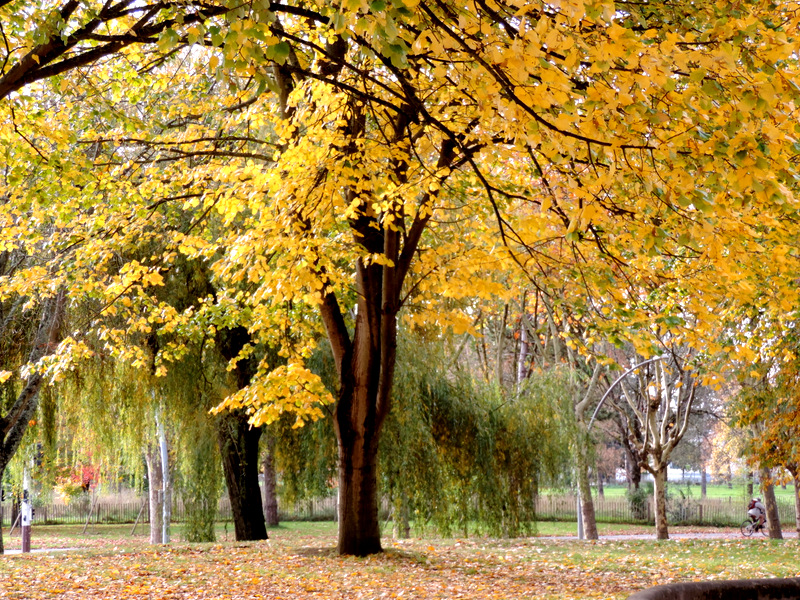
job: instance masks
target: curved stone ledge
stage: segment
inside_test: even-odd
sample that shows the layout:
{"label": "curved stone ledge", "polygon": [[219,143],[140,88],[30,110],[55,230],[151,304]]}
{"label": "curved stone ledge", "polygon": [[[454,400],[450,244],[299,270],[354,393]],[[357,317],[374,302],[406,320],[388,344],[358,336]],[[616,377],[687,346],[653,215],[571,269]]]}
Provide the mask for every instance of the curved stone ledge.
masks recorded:
{"label": "curved stone ledge", "polygon": [[712,581],[670,584],[658,586],[641,591],[629,596],[629,600],[800,600],[800,578],[776,579],[756,579]]}

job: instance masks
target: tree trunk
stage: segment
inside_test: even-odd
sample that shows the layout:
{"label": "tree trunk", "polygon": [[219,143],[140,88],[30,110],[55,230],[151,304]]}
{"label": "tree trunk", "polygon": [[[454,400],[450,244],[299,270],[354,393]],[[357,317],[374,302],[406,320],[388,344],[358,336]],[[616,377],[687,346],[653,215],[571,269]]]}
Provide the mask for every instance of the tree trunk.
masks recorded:
{"label": "tree trunk", "polygon": [[381,552],[377,486],[377,468],[378,440],[373,427],[363,427],[356,430],[338,425],[337,430],[339,453],[339,518],[338,553],[363,556]]}
{"label": "tree trunk", "polygon": [[754,471],[748,472],[748,479],[746,485],[746,494],[749,499],[754,495]]}
{"label": "tree trunk", "polygon": [[163,541],[163,479],[160,450],[157,446],[150,444],[146,448],[145,456],[148,472],[150,544],[161,544]]}
{"label": "tree trunk", "polygon": [[263,464],[264,486],[264,511],[266,524],[271,527],[275,527],[279,525],[278,503],[276,489],[276,477],[273,459],[275,440],[274,436],[268,430],[266,433],[267,438],[266,453]]}
{"label": "tree trunk", "polygon": [[654,493],[656,536],[658,540],[665,540],[669,539],[667,518],[666,505],[667,466],[661,466],[653,473],[654,479]]}
{"label": "tree trunk", "polygon": [[596,482],[598,493],[598,498],[604,498],[604,485],[603,478],[602,474],[599,469],[596,469]]}
{"label": "tree trunk", "polygon": [[4,500],[2,496],[3,492],[3,485],[2,485],[4,474],[4,468],[0,468],[0,555],[4,555],[3,530],[3,518],[4,514],[3,509],[3,500]]}
{"label": "tree trunk", "polygon": [[774,487],[771,481],[771,470],[765,467],[761,467],[760,472],[761,480],[761,484],[767,516],[767,522],[769,529],[769,537],[772,539],[783,539],[778,509],[774,491]]}
{"label": "tree trunk", "polygon": [[794,491],[795,507],[795,511],[796,531],[800,537],[800,472],[796,471],[793,474]]}
{"label": "tree trunk", "polygon": [[399,496],[393,504],[393,512],[392,516],[393,524],[393,537],[396,539],[408,539],[410,536],[409,509],[408,504],[408,498],[405,491],[400,491]]}
{"label": "tree trunk", "polygon": [[243,410],[234,410],[221,415],[217,423],[218,441],[234,521],[235,537],[237,541],[268,539],[261,499],[261,493],[258,480],[259,454],[259,440],[263,429],[251,427],[248,421],[248,416]]}
{"label": "tree trunk", "polygon": [[[262,540],[268,538],[258,478],[259,460],[259,442],[263,429],[252,427],[248,422],[248,415],[242,410],[233,410],[220,415],[217,424],[218,442],[222,458],[223,469],[232,510],[236,540]],[[230,361],[238,356],[246,344],[250,343],[251,337],[244,327],[218,330],[217,345],[223,357]],[[242,389],[249,384],[257,368],[257,361],[251,356],[237,361],[234,371],[238,388]]]}
{"label": "tree trunk", "polygon": [[[0,475],[4,473],[6,467],[15,454],[31,421],[36,413],[40,388],[44,385],[44,378],[40,372],[36,371],[29,376],[13,404],[5,414],[0,414]],[[54,297],[44,300],[36,334],[28,358],[28,363],[34,364],[55,351],[61,338],[61,330],[66,308],[66,295],[62,289]],[[0,554],[3,554],[3,544],[0,536]]]}
{"label": "tree trunk", "polygon": [[589,480],[588,468],[586,456],[586,447],[580,447],[577,453],[577,471],[578,486],[581,503],[580,507],[583,524],[585,539],[591,540],[595,540],[599,539],[591,490]]}
{"label": "tree trunk", "polygon": [[162,486],[162,544],[170,544],[171,509],[172,507],[172,486],[170,474],[168,444],[164,420],[163,407],[159,405],[156,414],[157,431],[161,464]]}
{"label": "tree trunk", "polygon": [[707,469],[704,463],[701,468],[701,498],[707,498]]}

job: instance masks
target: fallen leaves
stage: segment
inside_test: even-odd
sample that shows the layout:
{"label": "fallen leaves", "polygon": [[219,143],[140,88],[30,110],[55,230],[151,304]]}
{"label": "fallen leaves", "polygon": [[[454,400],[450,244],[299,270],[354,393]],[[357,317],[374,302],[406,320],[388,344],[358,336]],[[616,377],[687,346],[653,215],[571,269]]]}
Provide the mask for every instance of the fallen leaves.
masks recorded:
{"label": "fallen leaves", "polygon": [[[635,590],[673,581],[767,575],[794,576],[799,574],[794,557],[799,547],[796,539],[777,544],[748,540],[699,540],[662,543],[639,541],[585,543],[544,539],[494,540],[481,539],[385,541],[386,553],[365,558],[340,557],[332,550],[336,538],[330,533],[303,535],[296,531],[279,529],[268,542],[150,547],[140,540],[138,549],[131,551],[131,539],[105,540],[107,550],[87,549],[58,554],[14,555],[0,558],[0,598],[12,600],[62,598],[175,600],[306,599],[344,600],[405,598],[486,600],[516,598],[625,598]],[[129,549],[119,550],[127,542]]]}

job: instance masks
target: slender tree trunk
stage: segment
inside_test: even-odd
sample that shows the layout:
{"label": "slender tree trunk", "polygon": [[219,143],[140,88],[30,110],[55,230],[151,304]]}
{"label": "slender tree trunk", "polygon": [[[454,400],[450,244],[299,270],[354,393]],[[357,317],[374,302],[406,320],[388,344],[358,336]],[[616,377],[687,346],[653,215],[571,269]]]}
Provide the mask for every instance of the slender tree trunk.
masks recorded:
{"label": "slender tree trunk", "polygon": [[771,474],[770,469],[761,466],[760,471],[762,492],[764,497],[764,503],[766,510],[767,522],[769,529],[769,537],[772,539],[783,539],[778,509],[774,491],[774,487],[771,481]]}
{"label": "slender tree trunk", "polygon": [[168,444],[166,429],[164,421],[163,407],[159,405],[156,414],[156,419],[160,458],[161,458],[162,492],[162,543],[166,544],[170,544],[171,509],[172,505],[172,486],[170,474]]}
{"label": "slender tree trunk", "polygon": [[584,533],[586,539],[591,540],[598,540],[599,536],[596,524],[595,512],[589,480],[588,467],[586,455],[587,450],[585,446],[578,449],[577,456],[577,470],[578,486],[581,502],[580,508],[583,521]]}
{"label": "slender tree trunk", "polygon": [[796,531],[800,537],[800,472],[796,470],[793,474],[794,493],[795,505],[795,513]]}
{"label": "slender tree trunk", "polygon": [[669,539],[667,518],[666,505],[667,466],[659,466],[653,474],[654,478],[654,492],[655,514],[656,536],[658,540],[665,540]]}
{"label": "slender tree trunk", "polygon": [[604,485],[603,478],[602,474],[599,469],[596,469],[596,482],[598,493],[598,497],[604,498]]}
{"label": "slender tree trunk", "polygon": [[410,536],[409,509],[408,504],[408,497],[405,491],[401,490],[393,505],[393,513],[392,517],[393,523],[393,537],[396,539],[408,539]]}
{"label": "slender tree trunk", "polygon": [[226,483],[231,504],[236,541],[268,539],[258,479],[259,460],[259,440],[263,429],[251,427],[248,422],[248,416],[244,411],[236,410],[221,414],[218,423],[218,440]]}
{"label": "slender tree trunk", "polygon": [[3,530],[3,518],[4,514],[3,509],[2,495],[3,489],[2,485],[4,474],[5,467],[0,467],[0,555],[4,555]]}
{"label": "slender tree trunk", "polygon": [[150,544],[159,544],[163,543],[163,475],[161,461],[160,449],[154,445],[148,444],[145,455],[148,473]]}
{"label": "slender tree trunk", "polygon": [[273,459],[275,440],[274,436],[268,431],[266,433],[267,439],[266,452],[263,464],[264,486],[264,511],[266,524],[271,527],[275,527],[279,525],[278,503],[276,489],[276,476]]}
{"label": "slender tree trunk", "polygon": [[704,463],[701,467],[701,498],[707,498],[707,469]]}

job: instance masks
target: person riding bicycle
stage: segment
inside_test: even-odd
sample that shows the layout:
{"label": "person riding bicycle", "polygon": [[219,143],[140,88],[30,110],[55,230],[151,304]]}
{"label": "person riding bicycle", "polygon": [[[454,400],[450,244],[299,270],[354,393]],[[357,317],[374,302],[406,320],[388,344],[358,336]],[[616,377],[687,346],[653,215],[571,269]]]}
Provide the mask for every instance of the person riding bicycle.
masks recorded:
{"label": "person riding bicycle", "polygon": [[765,507],[760,498],[752,498],[748,506],[748,514],[753,522],[757,522],[759,528],[763,526],[765,521],[766,513]]}

